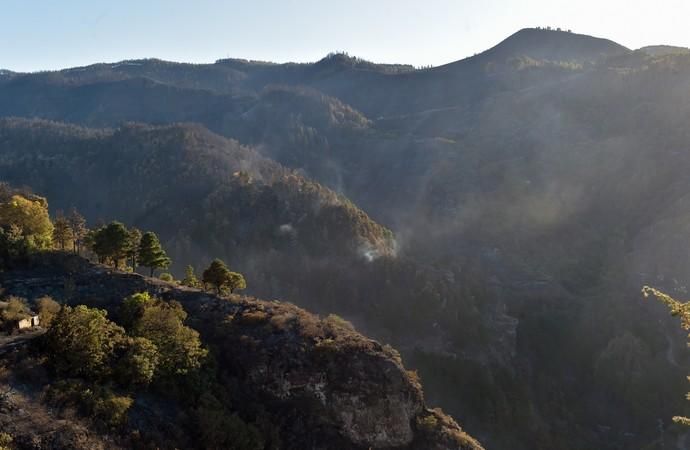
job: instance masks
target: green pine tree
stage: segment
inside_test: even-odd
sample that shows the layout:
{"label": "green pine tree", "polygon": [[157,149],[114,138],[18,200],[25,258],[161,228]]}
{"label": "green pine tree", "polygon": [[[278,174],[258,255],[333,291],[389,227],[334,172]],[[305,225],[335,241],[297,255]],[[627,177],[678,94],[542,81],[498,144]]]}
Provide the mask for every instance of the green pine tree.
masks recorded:
{"label": "green pine tree", "polygon": [[228,291],[233,294],[237,290],[246,288],[246,282],[243,276],[239,273],[230,271],[226,264],[219,259],[215,259],[206,270],[202,273],[202,280],[205,285],[212,285],[216,290],[217,294],[221,294]]}
{"label": "green pine tree", "polygon": [[148,267],[150,270],[150,276],[153,276],[156,269],[164,269],[169,267],[171,263],[171,259],[167,255],[165,251],[162,247],[156,234],[152,232],[146,232],[141,238],[138,255],[138,261],[141,266]]}
{"label": "green pine tree", "polygon": [[188,287],[197,288],[201,287],[201,283],[198,279],[194,271],[194,268],[190,265],[188,265],[185,270],[185,276],[181,283],[183,285]]}
{"label": "green pine tree", "polygon": [[214,259],[208,268],[202,273],[202,280],[205,285],[211,285],[215,288],[217,293],[220,294],[225,286],[229,275],[230,271],[223,261],[219,259]]}
{"label": "green pine tree", "polygon": [[119,269],[119,264],[127,255],[129,239],[129,233],[126,227],[120,222],[114,221],[107,225],[96,230],[93,230],[88,239],[92,251],[98,256],[99,262],[103,263],[108,260],[112,262],[116,269]]}

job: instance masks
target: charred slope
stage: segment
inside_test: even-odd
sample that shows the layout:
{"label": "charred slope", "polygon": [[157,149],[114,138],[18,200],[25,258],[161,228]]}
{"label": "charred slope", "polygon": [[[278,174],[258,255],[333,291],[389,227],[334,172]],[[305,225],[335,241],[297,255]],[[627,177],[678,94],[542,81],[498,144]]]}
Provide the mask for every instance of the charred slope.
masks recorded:
{"label": "charred slope", "polygon": [[217,356],[221,370],[230,385],[236,385],[234,405],[262,405],[278,427],[284,448],[305,449],[350,448],[354,449],[385,448],[481,450],[480,445],[461,430],[454,421],[439,411],[426,409],[420,385],[414,376],[405,370],[396,351],[364,337],[340,319],[333,317],[322,319],[290,304],[263,301],[238,296],[222,299],[197,290],[185,288],[136,275],[116,272],[89,263],[79,257],[56,254],[39,255],[28,267],[0,273],[0,283],[7,293],[31,299],[47,295],[68,303],[103,308],[115,315],[123,297],[145,291],[160,297],[179,301],[190,314],[188,324],[200,332],[203,340]]}
{"label": "charred slope", "polygon": [[130,125],[111,130],[95,130],[48,122],[11,119],[0,121],[0,177],[14,184],[29,186],[50,196],[55,207],[61,210],[76,205],[92,223],[100,219],[109,220],[116,217],[138,227],[158,230],[175,256],[183,252],[196,252],[199,258],[215,254],[228,255],[233,253],[248,254],[278,249],[315,258],[336,255],[359,260],[362,247],[380,256],[392,251],[392,233],[376,223],[344,197],[261,156],[252,149],[218,136],[199,126],[189,125],[152,126]]}

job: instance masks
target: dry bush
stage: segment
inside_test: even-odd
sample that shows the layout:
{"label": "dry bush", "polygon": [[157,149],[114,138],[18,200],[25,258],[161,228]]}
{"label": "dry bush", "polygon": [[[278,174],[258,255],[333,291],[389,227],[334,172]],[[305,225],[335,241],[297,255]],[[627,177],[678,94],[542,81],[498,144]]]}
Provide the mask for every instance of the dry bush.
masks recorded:
{"label": "dry bush", "polygon": [[335,314],[330,314],[323,320],[324,322],[330,330],[338,331],[342,331],[355,332],[355,326],[350,322]]}
{"label": "dry bush", "polygon": [[299,333],[301,337],[312,339],[316,339],[324,337],[325,333],[320,320],[314,316],[300,315],[297,323]]}
{"label": "dry bush", "polygon": [[271,317],[270,322],[272,326],[278,330],[285,331],[290,330],[297,320],[297,316],[292,313],[286,313],[284,314],[276,314]]}
{"label": "dry bush", "polygon": [[38,312],[40,320],[40,325],[45,328],[49,327],[53,319],[61,309],[61,305],[50,297],[48,296],[44,296],[36,300],[36,305]]}
{"label": "dry bush", "polygon": [[263,323],[268,320],[269,316],[266,312],[258,310],[251,311],[247,311],[243,313],[240,317],[240,319],[243,324],[252,325]]}

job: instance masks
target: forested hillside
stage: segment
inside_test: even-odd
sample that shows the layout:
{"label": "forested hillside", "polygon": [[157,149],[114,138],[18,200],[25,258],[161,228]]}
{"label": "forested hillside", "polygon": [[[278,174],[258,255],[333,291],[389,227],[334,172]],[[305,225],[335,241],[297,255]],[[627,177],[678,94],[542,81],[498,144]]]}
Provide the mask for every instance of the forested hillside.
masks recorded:
{"label": "forested hillside", "polygon": [[60,449],[181,448],[253,450],[269,449],[390,448],[453,450],[481,450],[481,446],[439,409],[427,409],[417,374],[404,369],[399,352],[359,334],[351,323],[332,313],[323,319],[288,303],[268,302],[235,294],[247,287],[242,274],[230,271],[224,262],[216,258],[197,279],[191,266],[179,282],[166,272],[158,280],[131,273],[136,268],[165,269],[171,262],[154,231],[141,232],[118,221],[91,229],[77,210],[50,218],[47,199],[3,183],[0,187],[0,446],[4,449]]}
{"label": "forested hillside", "polygon": [[[690,277],[688,198],[690,91],[690,55],[681,49],[655,45],[634,51],[610,41],[558,30],[526,29],[474,57],[422,71],[405,66],[376,64],[338,53],[312,64],[280,64],[228,59],[205,65],[176,64],[157,60],[126,61],[45,73],[0,75],[0,116],[23,116],[0,121],[0,177],[50,197],[53,209],[79,208],[91,223],[118,218],[142,229],[156,229],[174,261],[189,261],[198,270],[219,255],[247,276],[248,291],[263,297],[286,299],[319,311],[341,313],[372,335],[397,345],[426,382],[427,398],[448,410],[490,449],[572,449],[683,448],[684,430],[669,422],[672,415],[683,413],[684,366],[688,362],[679,333],[661,306],[641,300],[640,287],[649,283],[673,294],[682,294]],[[182,264],[172,270],[181,277]]]}

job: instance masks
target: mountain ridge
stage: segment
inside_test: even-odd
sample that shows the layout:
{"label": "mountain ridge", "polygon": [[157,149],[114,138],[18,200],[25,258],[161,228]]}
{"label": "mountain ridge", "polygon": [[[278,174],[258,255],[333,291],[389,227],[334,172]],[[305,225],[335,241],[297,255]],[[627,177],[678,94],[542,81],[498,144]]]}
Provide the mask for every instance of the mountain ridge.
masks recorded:
{"label": "mountain ridge", "polygon": [[[118,67],[128,77],[110,82],[111,69],[46,86],[38,77],[0,83],[0,115],[44,116],[51,119],[116,129],[126,120],[155,123],[196,122],[225,138],[207,139],[206,132],[170,132],[168,144],[157,147],[151,143],[166,136],[134,127],[111,142],[99,141],[84,156],[84,167],[104,166],[93,154],[115,159],[117,197],[67,154],[65,136],[26,132],[12,140],[0,134],[0,157],[8,158],[0,173],[55,199],[53,206],[70,207],[64,189],[85,205],[98,201],[105,216],[121,215],[133,224],[162,230],[173,254],[204,264],[198,247],[172,232],[174,223],[204,247],[203,259],[211,249],[247,275],[251,292],[262,298],[281,297],[321,313],[338,312],[373,336],[396,345],[427,382],[427,396],[453,414],[471,434],[493,448],[554,450],[635,448],[656,442],[659,423],[682,409],[683,355],[659,326],[674,327],[662,307],[639,299],[640,284],[652,284],[681,295],[690,265],[684,242],[690,238],[688,171],[690,56],[676,53],[654,56],[603,40],[550,30],[525,30],[494,51],[447,68],[389,74],[351,68],[355,62],[341,56],[315,71],[312,66],[225,62],[226,67],[178,68],[152,60],[150,68]],[[294,182],[266,187],[253,170],[247,185],[239,163],[209,156],[212,167],[186,157],[197,141],[201,155],[227,137],[268,165],[295,176]],[[213,181],[234,180],[198,207],[185,197],[202,198],[208,191],[192,192],[199,183],[192,175],[217,166],[231,167]],[[395,253],[379,257],[357,239],[386,243],[384,227],[394,232]],[[322,201],[306,201],[312,189],[316,199],[341,195],[340,207],[323,216]],[[119,197],[148,201],[147,207],[133,212]],[[91,191],[72,186],[65,180],[83,175]],[[668,442],[681,442],[681,432],[664,424]],[[158,166],[133,157],[138,152],[160,158]],[[329,258],[328,252],[341,244],[344,258]],[[77,83],[102,77],[86,87]],[[302,218],[312,224],[301,232]],[[142,183],[135,193],[126,186]]]}
{"label": "mountain ridge", "polygon": [[[474,55],[431,67],[423,70],[430,70],[455,64],[481,55],[486,56],[528,56],[540,59],[554,59],[542,56],[565,51],[567,60],[567,54],[584,54],[575,58],[579,62],[596,59],[603,55],[630,52],[631,50],[609,39],[559,29],[533,28],[521,28],[496,45]],[[316,61],[294,62],[276,62],[260,60],[251,60],[240,58],[221,58],[209,63],[191,63],[153,58],[126,59],[110,62],[98,62],[69,68],[26,72],[18,72],[0,68],[0,75],[6,74],[14,76],[61,73],[65,74],[100,69],[135,68],[150,65],[175,66],[200,69],[206,69],[214,67],[244,68],[251,67],[263,68],[290,67],[315,67],[333,64],[337,67],[346,68],[364,68],[375,72],[379,71],[392,74],[419,71],[413,65],[402,63],[377,63],[353,56],[343,52],[333,52]],[[540,47],[541,55],[525,49],[520,46]],[[569,50],[569,46],[577,48]]]}

